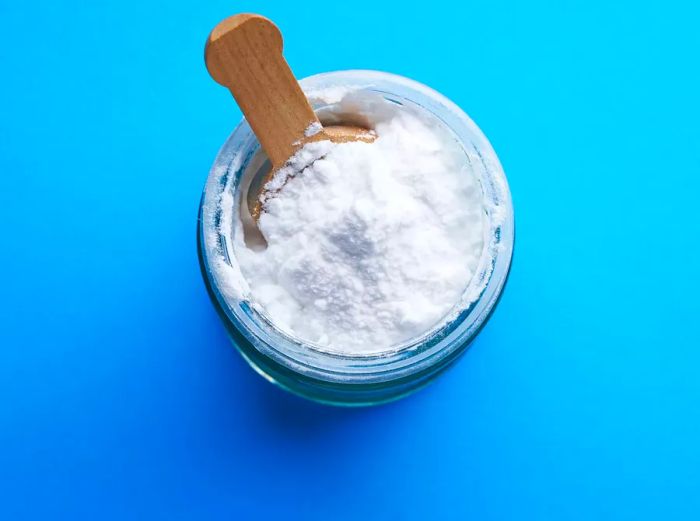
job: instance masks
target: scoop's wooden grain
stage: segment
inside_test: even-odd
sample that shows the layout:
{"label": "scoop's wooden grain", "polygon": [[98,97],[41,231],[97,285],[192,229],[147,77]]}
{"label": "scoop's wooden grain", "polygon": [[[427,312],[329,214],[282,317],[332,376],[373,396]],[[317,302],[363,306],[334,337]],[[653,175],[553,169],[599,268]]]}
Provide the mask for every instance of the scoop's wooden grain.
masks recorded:
{"label": "scoop's wooden grain", "polygon": [[[272,168],[265,179],[255,185],[260,187],[306,143],[326,139],[336,142],[362,141],[371,142],[375,137],[365,129],[354,126],[328,126],[312,136],[306,136],[305,131],[313,124],[320,124],[318,119],[282,54],[282,38],[279,29],[267,18],[254,14],[240,14],[225,19],[214,28],[207,41],[205,51],[205,61],[210,75],[219,83],[229,88],[271,162]],[[252,216],[257,221],[261,211],[260,193],[253,191],[248,196],[248,205]]]}

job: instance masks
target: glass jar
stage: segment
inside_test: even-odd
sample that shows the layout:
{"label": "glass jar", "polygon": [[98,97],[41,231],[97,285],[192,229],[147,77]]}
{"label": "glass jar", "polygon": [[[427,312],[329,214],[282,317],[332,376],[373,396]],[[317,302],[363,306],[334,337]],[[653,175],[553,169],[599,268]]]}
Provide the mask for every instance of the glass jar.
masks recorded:
{"label": "glass jar", "polygon": [[[403,77],[377,71],[339,71],[311,76],[299,82],[322,120],[325,107],[334,102],[328,98],[328,92],[363,89],[382,96],[392,102],[413,105],[428,111],[444,122],[461,143],[483,190],[487,224],[484,247],[479,266],[466,291],[475,294],[470,305],[436,330],[382,353],[367,355],[335,354],[308,345],[278,330],[243,297],[232,296],[221,273],[236,266],[232,245],[233,225],[222,218],[223,205],[236,204],[246,192],[243,179],[251,169],[259,168],[263,160],[259,145],[247,122],[243,120],[230,136],[218,154],[205,187],[199,213],[198,250],[201,269],[210,296],[235,346],[252,367],[265,378],[285,389],[312,400],[336,405],[369,405],[385,402],[406,395],[431,381],[463,353],[489,318],[502,292],[510,269],[514,240],[514,225],[511,198],[504,173],[495,153],[486,138],[466,114],[446,98],[428,87]],[[317,92],[325,92],[324,97],[316,98]]]}

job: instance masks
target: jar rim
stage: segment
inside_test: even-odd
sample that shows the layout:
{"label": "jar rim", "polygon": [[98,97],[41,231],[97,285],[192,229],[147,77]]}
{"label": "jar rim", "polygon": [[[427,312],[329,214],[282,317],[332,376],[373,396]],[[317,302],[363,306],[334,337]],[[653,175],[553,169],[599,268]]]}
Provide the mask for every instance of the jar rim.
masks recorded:
{"label": "jar rim", "polygon": [[202,198],[198,235],[202,270],[211,294],[228,328],[233,327],[252,348],[246,358],[259,354],[299,375],[334,383],[371,384],[411,377],[459,353],[476,335],[488,318],[501,293],[509,271],[512,258],[514,231],[512,203],[505,174],[489,142],[473,121],[456,105],[441,94],[418,82],[394,74],[368,70],[350,70],[323,73],[304,78],[299,82],[313,103],[315,94],[336,86],[371,90],[396,96],[412,101],[442,120],[460,140],[460,145],[471,145],[483,168],[480,178],[485,197],[489,197],[494,213],[489,238],[489,266],[475,274],[486,278],[480,293],[469,305],[450,320],[424,335],[376,353],[342,353],[326,351],[288,335],[273,326],[264,314],[259,313],[245,300],[233,302],[222,291],[222,283],[215,266],[221,259],[212,258],[219,254],[227,263],[231,262],[225,236],[211,231],[218,229],[217,214],[221,196],[235,177],[239,177],[259,145],[246,121],[242,120],[220,150],[210,172]]}

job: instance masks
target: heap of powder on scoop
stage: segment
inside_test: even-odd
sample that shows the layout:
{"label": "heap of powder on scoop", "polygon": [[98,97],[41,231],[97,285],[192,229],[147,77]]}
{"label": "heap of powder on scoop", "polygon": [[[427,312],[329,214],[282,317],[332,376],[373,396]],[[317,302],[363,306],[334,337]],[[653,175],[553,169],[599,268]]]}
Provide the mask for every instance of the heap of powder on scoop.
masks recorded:
{"label": "heap of powder on scoop", "polygon": [[484,244],[485,218],[481,185],[469,165],[468,156],[442,123],[398,107],[376,124],[377,139],[372,143],[359,142],[335,144],[325,140],[305,145],[285,169],[280,170],[267,186],[275,193],[267,198],[258,225],[268,244],[265,249],[251,248],[238,236],[234,242],[234,255],[249,289],[247,299],[281,331],[335,353],[376,353],[423,335],[440,324],[460,305],[464,293],[479,264]]}

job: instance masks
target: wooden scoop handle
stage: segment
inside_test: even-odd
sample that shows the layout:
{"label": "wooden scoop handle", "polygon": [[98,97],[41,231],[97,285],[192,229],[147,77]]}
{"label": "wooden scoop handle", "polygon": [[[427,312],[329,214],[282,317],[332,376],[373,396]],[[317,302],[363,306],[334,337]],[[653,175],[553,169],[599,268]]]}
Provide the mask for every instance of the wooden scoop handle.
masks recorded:
{"label": "wooden scoop handle", "polygon": [[205,50],[205,61],[209,72],[215,81],[229,88],[273,165],[273,169],[280,168],[293,155],[304,140],[306,128],[319,121],[282,54],[282,38],[279,29],[267,18],[253,14],[239,14],[225,19],[214,28],[208,38]]}

